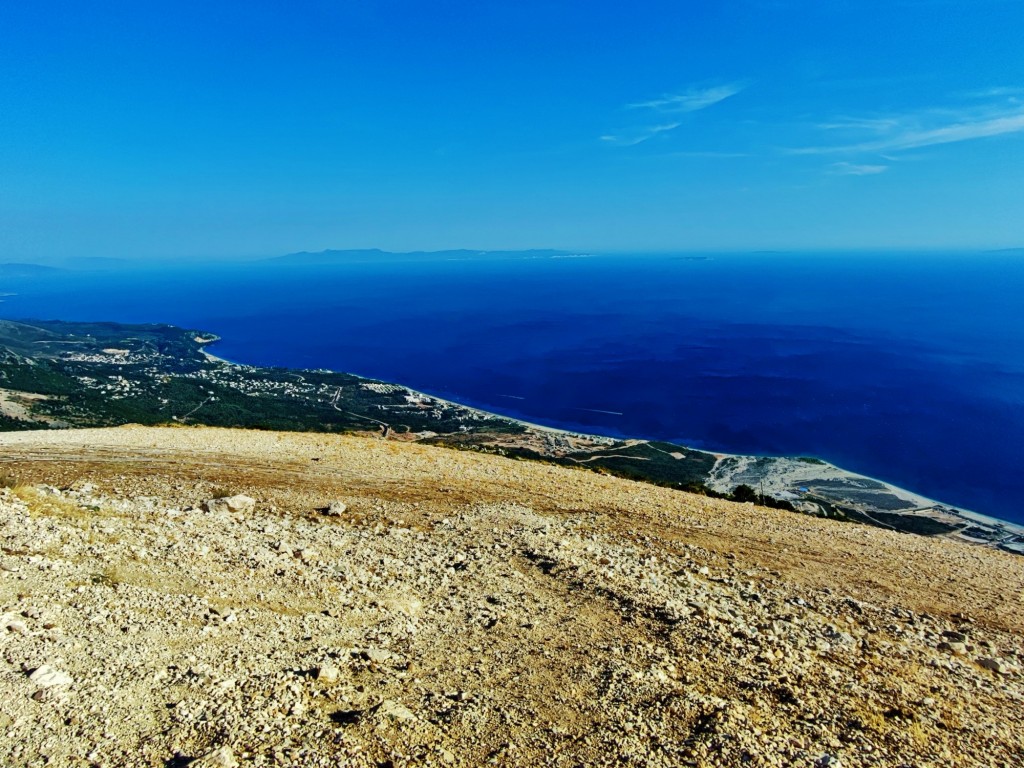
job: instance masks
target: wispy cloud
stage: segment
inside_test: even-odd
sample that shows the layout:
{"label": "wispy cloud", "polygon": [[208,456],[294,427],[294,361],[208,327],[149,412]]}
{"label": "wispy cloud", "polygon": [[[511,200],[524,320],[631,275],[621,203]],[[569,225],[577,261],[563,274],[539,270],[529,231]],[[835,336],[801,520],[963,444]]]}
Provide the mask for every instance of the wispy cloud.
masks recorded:
{"label": "wispy cloud", "polygon": [[[661,135],[668,134],[679,127],[683,118],[673,119],[668,116],[680,115],[699,111],[718,103],[740,92],[746,85],[741,82],[711,87],[691,88],[678,93],[666,94],[654,99],[625,105],[626,109],[662,115],[664,122],[651,125],[633,126],[614,133],[605,134],[600,137],[601,142],[609,146],[626,147],[639,145]],[[648,114],[648,119],[657,119],[654,115]]]}
{"label": "wispy cloud", "polygon": [[973,91],[969,91],[963,94],[966,98],[978,99],[1009,98],[1015,101],[1015,97],[1024,96],[1024,88],[1016,87],[997,86]]}
{"label": "wispy cloud", "polygon": [[[791,150],[796,154],[858,154],[894,152],[938,145],[949,144],[1024,132],[1024,109],[1019,108],[1014,110],[981,114],[964,112],[937,125],[923,125],[929,115],[909,115],[874,121],[876,125],[863,128],[874,135],[859,141],[818,145]],[[844,125],[850,129],[854,125]]]}
{"label": "wispy cloud", "polygon": [[600,137],[602,142],[616,146],[634,146],[647,141],[661,133],[666,133],[671,131],[678,127],[681,123],[675,122],[641,128],[622,134],[607,134]]}
{"label": "wispy cloud", "polygon": [[[879,155],[916,150],[921,147],[955,143],[1024,132],[1024,106],[1015,95],[1020,89],[1004,87],[984,89],[961,95],[959,104],[910,113],[850,118],[846,117],[816,124],[814,129],[825,134],[818,142],[789,152],[796,155]],[[989,103],[977,103],[980,98]]]}
{"label": "wispy cloud", "polygon": [[631,109],[648,109],[668,113],[687,113],[701,110],[718,103],[740,92],[746,87],[745,83],[738,82],[719,86],[700,88],[691,88],[683,92],[672,94],[665,94],[657,98],[646,101],[633,103],[626,105]]}
{"label": "wispy cloud", "polygon": [[668,156],[675,157],[702,158],[724,158],[728,159],[737,158],[745,158],[750,157],[749,153],[742,152],[720,151],[678,151],[669,153]]}
{"label": "wispy cloud", "polygon": [[832,164],[830,172],[836,175],[846,175],[861,176],[876,175],[885,172],[890,166],[875,164],[859,164],[847,162],[837,162]]}
{"label": "wispy cloud", "polygon": [[900,118],[893,117],[860,118],[845,117],[818,124],[817,128],[827,131],[845,131],[854,132],[858,131],[879,134],[895,130],[900,127]]}

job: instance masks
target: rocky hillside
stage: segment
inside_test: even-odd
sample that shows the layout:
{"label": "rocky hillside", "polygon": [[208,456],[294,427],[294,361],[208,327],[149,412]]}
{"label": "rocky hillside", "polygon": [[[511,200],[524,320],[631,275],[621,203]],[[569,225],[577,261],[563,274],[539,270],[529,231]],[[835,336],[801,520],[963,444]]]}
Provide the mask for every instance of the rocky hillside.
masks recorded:
{"label": "rocky hillside", "polygon": [[379,439],[193,428],[133,428],[11,433],[0,435],[0,667],[0,764],[7,766],[291,766],[520,765],[807,766],[1013,766],[1024,754],[1024,559],[992,550],[700,497],[585,471]]}

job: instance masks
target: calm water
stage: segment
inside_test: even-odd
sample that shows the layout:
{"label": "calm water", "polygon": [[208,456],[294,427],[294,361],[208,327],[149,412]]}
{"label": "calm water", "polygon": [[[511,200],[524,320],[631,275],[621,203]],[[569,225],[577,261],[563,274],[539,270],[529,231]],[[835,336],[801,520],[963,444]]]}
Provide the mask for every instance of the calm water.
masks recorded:
{"label": "calm water", "polygon": [[741,453],[814,455],[941,500],[1023,523],[1024,456],[1024,258],[1007,255],[892,254],[797,256],[763,254],[687,258],[631,256],[578,259],[398,263],[309,268],[257,265],[69,275],[2,286],[1,317],[164,322],[210,330],[224,337],[213,352],[249,364],[331,368],[392,380],[442,396],[548,425],[604,434],[668,439],[707,449]]}

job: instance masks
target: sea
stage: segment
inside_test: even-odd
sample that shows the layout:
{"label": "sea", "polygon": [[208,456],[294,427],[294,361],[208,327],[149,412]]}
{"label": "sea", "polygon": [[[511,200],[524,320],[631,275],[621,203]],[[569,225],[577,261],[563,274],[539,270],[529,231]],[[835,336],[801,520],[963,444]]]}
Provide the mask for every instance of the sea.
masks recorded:
{"label": "sea", "polygon": [[564,258],[450,259],[396,257],[311,266],[273,260],[57,272],[29,279],[5,279],[1,291],[0,318],[172,323],[220,335],[211,352],[230,361],[254,365],[333,369],[396,382],[431,394],[543,425],[595,434],[667,440],[710,451],[744,454],[814,456],[946,503],[1023,524],[1024,518],[1024,253],[843,253],[649,254],[581,255]]}

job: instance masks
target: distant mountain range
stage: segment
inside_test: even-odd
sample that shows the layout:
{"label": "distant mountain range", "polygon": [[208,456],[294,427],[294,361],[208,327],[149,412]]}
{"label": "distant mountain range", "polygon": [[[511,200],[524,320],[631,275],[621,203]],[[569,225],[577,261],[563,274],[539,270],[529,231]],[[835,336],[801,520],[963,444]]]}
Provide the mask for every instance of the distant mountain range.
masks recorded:
{"label": "distant mountain range", "polygon": [[302,265],[325,265],[357,261],[410,260],[428,259],[439,260],[495,260],[518,259],[539,259],[565,257],[576,255],[571,252],[547,249],[540,249],[517,251],[493,251],[464,249],[433,251],[391,252],[378,249],[353,249],[349,250],[325,250],[318,252],[299,252],[271,258],[270,261]]}

